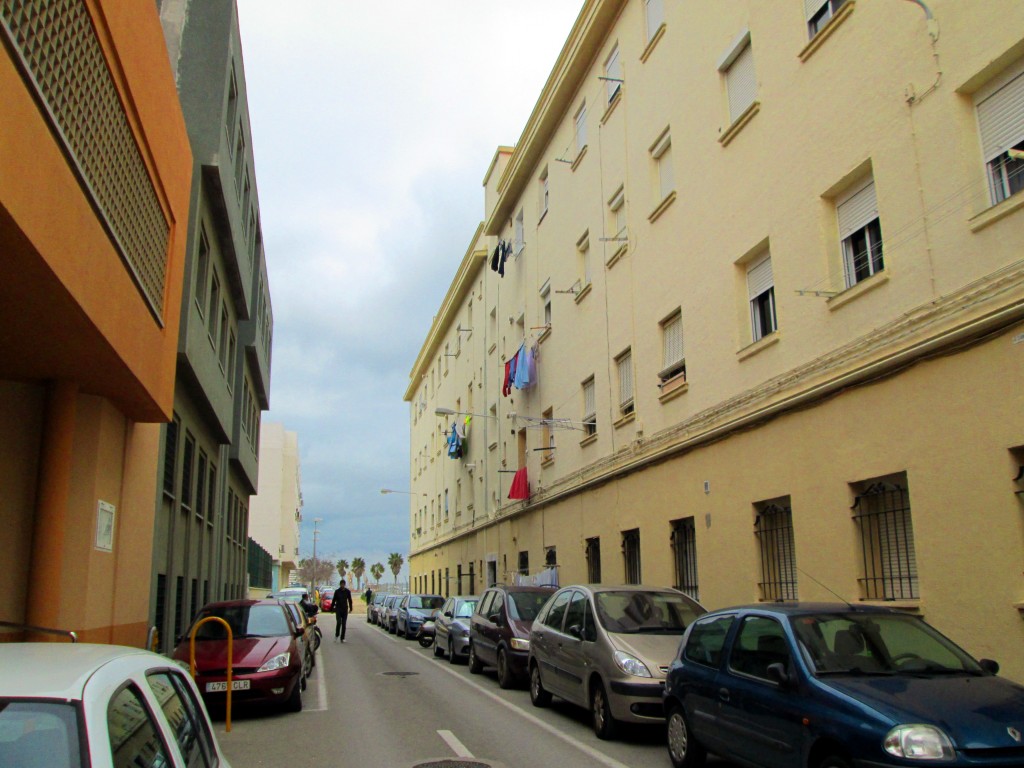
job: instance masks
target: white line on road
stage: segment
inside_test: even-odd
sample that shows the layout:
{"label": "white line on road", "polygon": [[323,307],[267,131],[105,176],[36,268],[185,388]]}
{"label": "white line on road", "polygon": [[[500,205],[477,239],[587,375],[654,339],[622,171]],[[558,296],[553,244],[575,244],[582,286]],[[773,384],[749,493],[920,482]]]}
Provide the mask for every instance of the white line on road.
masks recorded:
{"label": "white line on road", "polygon": [[474,758],[473,754],[467,749],[451,731],[447,730],[438,730],[437,733],[446,743],[450,747],[457,757],[462,758]]}
{"label": "white line on road", "polygon": [[324,667],[326,654],[320,653],[315,667],[316,673],[315,675],[317,688],[317,708],[304,707],[302,712],[311,712],[328,711],[327,689],[324,671]]}
{"label": "white line on road", "polygon": [[[486,696],[516,713],[538,727],[582,751],[599,763],[610,768],[630,768],[629,766],[603,754],[589,745],[565,733],[541,719],[529,713],[478,684],[467,679],[454,670],[442,665],[435,665],[439,669],[450,674],[463,683],[473,687]],[[407,648],[419,658],[429,663],[431,659],[425,658],[416,648]]]}

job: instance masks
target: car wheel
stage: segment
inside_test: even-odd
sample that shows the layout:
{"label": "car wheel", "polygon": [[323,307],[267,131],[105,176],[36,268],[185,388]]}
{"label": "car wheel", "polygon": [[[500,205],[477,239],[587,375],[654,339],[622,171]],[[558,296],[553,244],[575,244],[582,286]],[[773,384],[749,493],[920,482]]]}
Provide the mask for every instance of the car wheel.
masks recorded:
{"label": "car wheel", "polygon": [[614,738],[617,727],[617,722],[612,714],[610,704],[603,686],[599,681],[595,681],[591,693],[591,712],[593,729],[598,738],[605,740]]}
{"label": "car wheel", "polygon": [[284,706],[285,710],[291,712],[301,712],[303,704],[301,694],[301,684],[297,681],[293,687],[292,692]]}
{"label": "car wheel", "polygon": [[435,629],[435,635],[433,640],[433,644],[432,648],[434,657],[440,657],[445,653],[439,642],[438,637]]}
{"label": "car wheel", "polygon": [[470,642],[469,649],[468,663],[470,674],[478,674],[483,670],[483,665],[478,658],[475,649],[474,645]]}
{"label": "car wheel", "polygon": [[819,763],[819,768],[850,768],[850,764],[844,757],[837,755],[830,755]]}
{"label": "car wheel", "polygon": [[447,644],[447,649],[448,661],[450,665],[455,665],[458,661],[454,648],[453,640],[450,637]]}
{"label": "car wheel", "polygon": [[498,652],[496,661],[499,686],[503,689],[508,689],[513,687],[515,683],[515,677],[509,665],[508,659],[506,651],[502,648]]}
{"label": "car wheel", "polygon": [[706,751],[696,740],[690,731],[682,709],[679,705],[674,705],[670,711],[667,721],[667,743],[670,760],[675,768],[699,768],[706,762]]}
{"label": "car wheel", "polygon": [[531,703],[536,707],[546,707],[550,705],[553,695],[544,688],[542,682],[538,664],[535,663],[531,665],[529,675],[529,686]]}

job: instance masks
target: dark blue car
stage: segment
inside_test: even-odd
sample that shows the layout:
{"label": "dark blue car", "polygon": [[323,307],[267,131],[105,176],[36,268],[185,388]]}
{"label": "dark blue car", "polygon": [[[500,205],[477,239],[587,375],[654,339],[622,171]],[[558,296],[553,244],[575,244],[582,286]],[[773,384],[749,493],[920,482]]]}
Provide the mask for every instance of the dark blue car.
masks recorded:
{"label": "dark blue car", "polygon": [[921,619],[896,610],[843,604],[808,604],[792,603],[739,607],[709,612],[689,627],[668,674],[664,696],[670,759],[676,767],[700,766],[709,752],[744,765],[778,768],[848,768],[874,766],[1024,766],[1024,687],[997,677],[998,664],[988,660],[977,661]]}

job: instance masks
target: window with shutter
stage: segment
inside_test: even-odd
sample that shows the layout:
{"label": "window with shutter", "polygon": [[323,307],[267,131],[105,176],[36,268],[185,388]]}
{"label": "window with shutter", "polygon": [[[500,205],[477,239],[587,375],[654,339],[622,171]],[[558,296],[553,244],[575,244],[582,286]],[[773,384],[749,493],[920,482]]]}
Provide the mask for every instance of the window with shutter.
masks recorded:
{"label": "window with shutter", "polygon": [[730,121],[735,122],[754,102],[756,98],[757,88],[752,47],[748,38],[747,42],[726,67],[725,71],[730,117]]}
{"label": "window with shutter", "polygon": [[874,181],[870,180],[866,185],[857,189],[837,202],[837,213],[839,234],[843,256],[845,281],[848,288],[884,269],[882,245],[882,237]]}
{"label": "window with shutter", "polygon": [[586,102],[584,101],[575,116],[575,144],[576,154],[579,155],[587,144],[586,127]]}
{"label": "window with shutter", "polygon": [[809,38],[815,37],[829,22],[847,0],[804,0],[805,9],[805,16],[807,20]]}
{"label": "window with shutter", "polygon": [[662,323],[663,355],[663,368],[659,373],[659,377],[663,382],[685,372],[685,362],[681,311],[677,311]]}
{"label": "window with shutter", "polygon": [[594,382],[594,378],[591,377],[582,384],[583,404],[583,408],[584,414],[582,420],[584,427],[587,437],[596,433],[596,412]]}
{"label": "window with shutter", "polygon": [[606,60],[604,67],[605,71],[607,102],[610,104],[620,92],[622,82],[622,70],[619,50],[616,44]]}
{"label": "window with shutter", "polygon": [[670,132],[667,128],[650,149],[651,156],[656,166],[657,176],[657,203],[663,200],[675,189],[672,165],[671,140]]}
{"label": "window with shutter", "polygon": [[620,412],[625,415],[633,412],[634,408],[633,374],[632,369],[631,350],[627,350],[616,359],[617,370],[618,370]]}
{"label": "window with shutter", "polygon": [[1011,74],[1002,78],[979,95],[977,102],[977,115],[983,156],[989,180],[991,201],[994,205],[1024,189],[1024,65],[1019,65]]}
{"label": "window with shutter", "polygon": [[752,324],[752,341],[757,341],[777,330],[777,325],[774,298],[774,288],[770,254],[766,254],[751,264],[747,271],[747,282]]}
{"label": "window with shutter", "polygon": [[798,599],[797,586],[797,572],[795,562],[795,548],[791,505],[788,497],[771,502],[763,502],[756,505],[755,534],[758,540],[761,563],[761,580],[759,584],[762,600],[771,601],[793,601]]}
{"label": "window with shutter", "polygon": [[664,21],[664,5],[663,0],[646,0],[645,5],[646,27],[646,39],[648,43],[652,40]]}

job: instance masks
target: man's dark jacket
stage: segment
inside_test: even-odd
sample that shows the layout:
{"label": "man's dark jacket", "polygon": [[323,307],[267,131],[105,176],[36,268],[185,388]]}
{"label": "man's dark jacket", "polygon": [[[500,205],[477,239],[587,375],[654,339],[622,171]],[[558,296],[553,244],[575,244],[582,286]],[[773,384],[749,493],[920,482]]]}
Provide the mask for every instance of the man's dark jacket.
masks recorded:
{"label": "man's dark jacket", "polygon": [[347,587],[340,587],[333,593],[332,604],[332,608],[335,613],[339,613],[348,614],[353,608],[353,602],[351,592]]}

